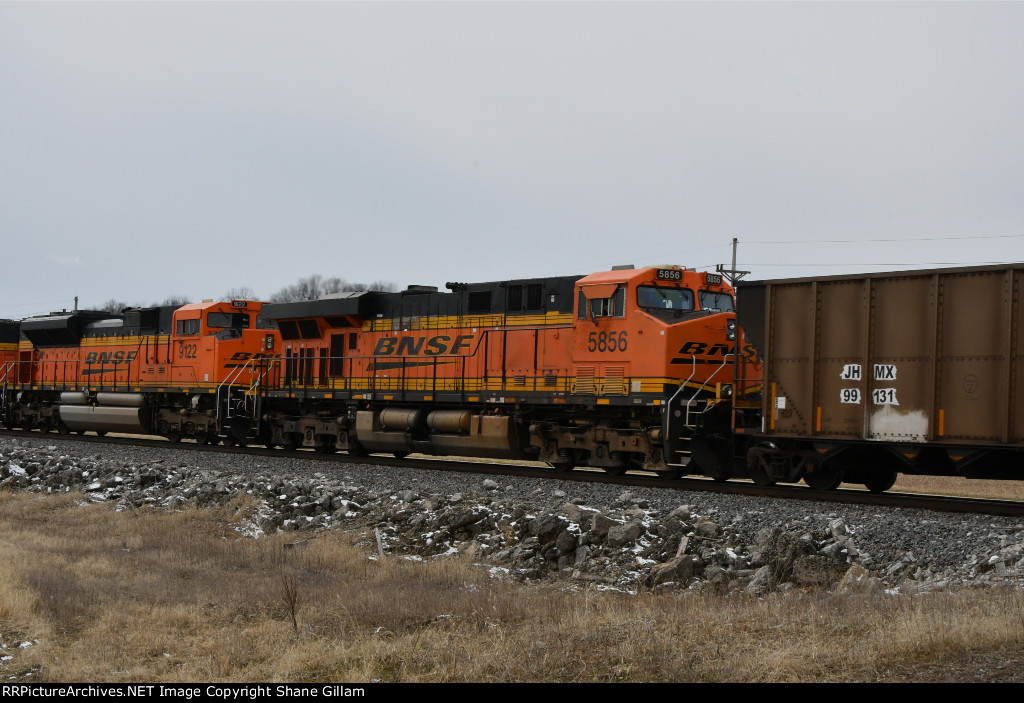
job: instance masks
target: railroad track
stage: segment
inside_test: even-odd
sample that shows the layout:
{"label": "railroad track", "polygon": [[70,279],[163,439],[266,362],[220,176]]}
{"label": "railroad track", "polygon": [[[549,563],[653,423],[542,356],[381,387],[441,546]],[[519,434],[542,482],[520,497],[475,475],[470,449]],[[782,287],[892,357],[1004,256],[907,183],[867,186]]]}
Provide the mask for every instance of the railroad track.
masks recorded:
{"label": "railroad track", "polygon": [[387,455],[352,456],[344,454],[319,454],[309,450],[289,451],[250,446],[202,445],[191,442],[172,443],[164,439],[117,435],[66,435],[0,429],[0,436],[143,447],[214,453],[241,454],[279,458],[298,458],[315,461],[355,464],[367,466],[386,466],[487,475],[553,479],[578,482],[595,482],[621,486],[766,497],[843,504],[851,504],[1012,517],[1024,517],[1024,501],[971,498],[937,495],[894,493],[875,494],[863,489],[843,488],[833,491],[817,491],[803,485],[779,485],[761,488],[746,480],[719,482],[701,477],[666,479],[647,472],[630,472],[615,476],[598,469],[581,468],[571,471],[556,471],[546,466],[509,463],[501,463],[451,458],[428,458],[408,457],[400,459]]}

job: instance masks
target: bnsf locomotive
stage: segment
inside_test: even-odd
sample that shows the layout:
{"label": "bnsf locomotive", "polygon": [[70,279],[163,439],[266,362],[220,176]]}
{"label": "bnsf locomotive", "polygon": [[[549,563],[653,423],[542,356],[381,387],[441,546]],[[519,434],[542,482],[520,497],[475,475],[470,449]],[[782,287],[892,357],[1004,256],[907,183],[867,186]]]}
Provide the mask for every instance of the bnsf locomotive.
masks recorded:
{"label": "bnsf locomotive", "polygon": [[246,410],[246,391],[254,384],[249,368],[234,359],[252,357],[253,350],[273,343],[273,331],[257,329],[261,303],[238,301],[126,310],[119,315],[93,311],[61,312],[20,322],[21,343],[6,343],[8,357],[2,366],[3,420],[6,426],[57,431],[63,433],[93,431],[103,434],[109,431],[160,434],[176,441],[185,435],[203,443],[218,440]]}
{"label": "bnsf locomotive", "polygon": [[738,334],[732,292],[719,275],[673,267],[613,270],[582,277],[547,278],[475,284],[449,283],[447,292],[416,286],[400,293],[346,293],[314,301],[267,306],[263,319],[277,323],[281,337],[280,359],[266,375],[258,424],[267,441],[287,447],[308,446],[320,451],[423,453],[540,460],[562,470],[584,464],[615,473],[634,468],[679,474],[695,455],[694,439],[711,429],[728,434]]}
{"label": "bnsf locomotive", "polygon": [[519,280],[477,284],[449,283],[445,292],[417,285],[399,293],[362,292],[337,294],[315,301],[269,305],[246,301],[128,310],[117,316],[85,311],[23,320],[16,361],[8,362],[3,419],[8,426],[76,431],[127,431],[195,438],[198,442],[234,441],[350,452],[424,453],[541,460],[561,470],[584,464],[616,473],[635,467],[675,475],[701,464],[727,476],[730,424],[739,405],[757,413],[757,402],[733,397],[737,363],[757,377],[754,361],[735,351],[744,347],[736,324],[733,291],[719,275],[674,267],[613,270],[588,276]]}

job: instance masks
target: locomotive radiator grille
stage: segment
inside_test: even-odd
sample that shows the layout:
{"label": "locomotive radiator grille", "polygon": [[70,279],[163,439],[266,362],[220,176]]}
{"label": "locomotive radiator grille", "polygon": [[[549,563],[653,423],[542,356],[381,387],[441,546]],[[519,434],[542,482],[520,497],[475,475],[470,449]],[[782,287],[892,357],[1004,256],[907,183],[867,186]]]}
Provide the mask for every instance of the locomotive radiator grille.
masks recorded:
{"label": "locomotive radiator grille", "polygon": [[605,375],[603,387],[603,393],[607,395],[627,395],[628,389],[624,372],[624,367],[618,366],[605,366]]}
{"label": "locomotive radiator grille", "polygon": [[576,369],[576,377],[572,389],[572,393],[577,394],[587,394],[592,395],[597,393],[597,386],[595,376],[595,366],[578,366]]}

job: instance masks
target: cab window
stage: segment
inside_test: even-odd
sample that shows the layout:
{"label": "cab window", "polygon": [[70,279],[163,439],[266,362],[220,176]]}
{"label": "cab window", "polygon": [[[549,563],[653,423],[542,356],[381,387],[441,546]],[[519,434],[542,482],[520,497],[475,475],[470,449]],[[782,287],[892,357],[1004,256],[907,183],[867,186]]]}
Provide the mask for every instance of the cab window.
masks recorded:
{"label": "cab window", "polygon": [[176,334],[180,336],[189,335],[198,335],[200,332],[200,322],[199,318],[195,318],[191,319],[180,319],[176,321]]}
{"label": "cab window", "polygon": [[207,325],[211,328],[249,329],[249,314],[243,313],[209,312],[207,318]]}
{"label": "cab window", "polygon": [[624,286],[619,286],[610,298],[586,298],[582,290],[579,294],[578,303],[578,319],[602,317],[611,317],[624,318],[625,311],[626,290]]}
{"label": "cab window", "polygon": [[719,291],[701,290],[699,294],[700,309],[721,312],[728,312],[734,310],[734,304],[732,296],[727,293]]}
{"label": "cab window", "polygon": [[662,286],[643,285],[637,287],[637,303],[640,308],[647,309],[682,311],[692,311],[694,307],[694,295],[691,289]]}

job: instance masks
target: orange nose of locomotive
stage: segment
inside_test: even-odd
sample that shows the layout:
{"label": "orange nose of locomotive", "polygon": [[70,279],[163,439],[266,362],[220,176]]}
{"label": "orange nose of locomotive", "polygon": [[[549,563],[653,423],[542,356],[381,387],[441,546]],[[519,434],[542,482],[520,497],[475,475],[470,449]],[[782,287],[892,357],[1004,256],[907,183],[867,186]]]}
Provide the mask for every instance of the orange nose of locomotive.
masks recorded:
{"label": "orange nose of locomotive", "polygon": [[649,269],[645,280],[636,281],[635,300],[638,317],[659,328],[658,335],[664,337],[664,353],[660,358],[664,375],[670,385],[685,385],[695,390],[720,393],[722,385],[731,385],[739,332],[736,321],[733,289],[717,274],[672,267]]}

